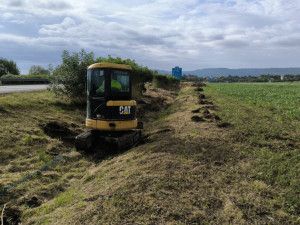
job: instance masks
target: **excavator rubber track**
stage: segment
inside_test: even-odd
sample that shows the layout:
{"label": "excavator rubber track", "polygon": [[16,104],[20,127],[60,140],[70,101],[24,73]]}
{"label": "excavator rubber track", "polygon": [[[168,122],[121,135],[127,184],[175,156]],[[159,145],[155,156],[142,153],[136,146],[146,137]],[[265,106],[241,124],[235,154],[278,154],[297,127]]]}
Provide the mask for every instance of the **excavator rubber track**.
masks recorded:
{"label": "excavator rubber track", "polygon": [[112,132],[93,130],[89,130],[82,133],[75,137],[75,146],[78,151],[83,151],[87,153],[101,153],[105,154],[109,153],[128,149],[138,144],[141,139],[141,129],[134,129],[136,130],[124,131],[116,131]]}

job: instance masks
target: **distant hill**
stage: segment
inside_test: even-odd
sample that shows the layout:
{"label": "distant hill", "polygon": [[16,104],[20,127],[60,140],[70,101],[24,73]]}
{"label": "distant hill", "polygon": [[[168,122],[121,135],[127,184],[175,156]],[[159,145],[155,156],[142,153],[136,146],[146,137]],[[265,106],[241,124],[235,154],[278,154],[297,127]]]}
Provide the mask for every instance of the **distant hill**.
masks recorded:
{"label": "distant hill", "polygon": [[[183,71],[183,74],[188,74],[200,76],[230,76],[228,75],[237,76],[251,76],[268,75],[266,74],[275,75],[279,75],[296,74],[300,74],[300,68],[252,68],[238,69],[218,68],[206,68],[204,69],[200,69],[192,71]],[[166,74],[171,74],[171,71],[160,70],[156,70],[159,72],[157,73]]]}

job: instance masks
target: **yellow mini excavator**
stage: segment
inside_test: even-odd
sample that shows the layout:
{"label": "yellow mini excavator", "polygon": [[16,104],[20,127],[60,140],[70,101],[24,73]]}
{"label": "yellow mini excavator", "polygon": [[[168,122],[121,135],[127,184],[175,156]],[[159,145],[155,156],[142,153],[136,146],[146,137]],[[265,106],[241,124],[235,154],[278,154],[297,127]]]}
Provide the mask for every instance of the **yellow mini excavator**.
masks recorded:
{"label": "yellow mini excavator", "polygon": [[106,63],[96,63],[89,66],[87,70],[87,109],[86,126],[89,130],[78,135],[75,139],[75,146],[77,150],[83,150],[87,152],[104,151],[116,149],[124,149],[129,148],[137,144],[141,136],[142,123],[137,121],[136,114],[136,101],[132,99],[132,78],[131,74],[132,70],[130,66],[122,64]]}

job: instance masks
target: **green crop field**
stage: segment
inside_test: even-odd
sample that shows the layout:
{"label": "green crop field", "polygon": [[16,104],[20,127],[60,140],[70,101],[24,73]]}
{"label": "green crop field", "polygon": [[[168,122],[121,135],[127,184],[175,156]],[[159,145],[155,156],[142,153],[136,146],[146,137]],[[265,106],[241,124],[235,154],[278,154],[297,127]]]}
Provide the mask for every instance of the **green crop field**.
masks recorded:
{"label": "green crop field", "polygon": [[300,85],[299,81],[294,83],[237,83],[219,84],[215,84],[211,85],[211,89],[215,92],[241,100],[245,103],[253,105],[273,111],[278,111],[286,115],[291,119],[300,120]]}
{"label": "green crop field", "polygon": [[253,160],[253,169],[252,176],[265,182],[277,189],[278,197],[274,199],[274,202],[283,202],[284,206],[288,212],[295,215],[299,215],[300,211],[300,195],[299,191],[300,183],[300,116],[300,82],[292,83],[227,83],[209,84],[205,91],[217,105],[220,117],[229,122],[234,127],[232,135],[235,146],[248,154]]}

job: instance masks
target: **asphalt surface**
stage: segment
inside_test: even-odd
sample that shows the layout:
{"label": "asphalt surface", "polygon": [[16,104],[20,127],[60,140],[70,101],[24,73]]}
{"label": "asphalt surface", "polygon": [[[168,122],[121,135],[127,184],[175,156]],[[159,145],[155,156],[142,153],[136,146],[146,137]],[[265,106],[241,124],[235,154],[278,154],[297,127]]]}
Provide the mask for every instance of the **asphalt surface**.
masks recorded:
{"label": "asphalt surface", "polygon": [[0,94],[3,93],[21,92],[31,91],[42,90],[46,90],[48,86],[47,84],[38,84],[36,85],[6,85],[0,86]]}

